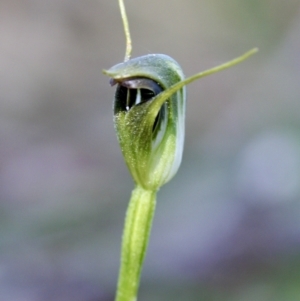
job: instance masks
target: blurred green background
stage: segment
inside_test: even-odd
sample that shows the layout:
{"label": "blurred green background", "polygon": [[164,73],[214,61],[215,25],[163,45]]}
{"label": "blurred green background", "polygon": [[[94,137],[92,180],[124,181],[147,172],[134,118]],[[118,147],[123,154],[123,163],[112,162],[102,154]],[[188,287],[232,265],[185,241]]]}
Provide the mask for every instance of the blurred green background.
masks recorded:
{"label": "blurred green background", "polygon": [[[300,301],[300,2],[296,0],[213,0],[209,1],[189,0],[125,0],[133,39],[133,56],[154,53],[165,53],[176,59],[188,76],[236,57],[256,45],[261,51],[249,60],[231,69],[189,85],[186,121],[186,141],[183,163],[176,177],[158,193],[158,204],[151,239],[142,277],[139,300],[148,301],[163,300]],[[114,90],[101,71],[123,60],[125,43],[117,0],[68,1],[64,0],[1,0],[0,8],[0,301],[113,301],[119,265],[120,242],[125,212],[133,184],[125,165],[115,136],[112,119],[112,105]]]}

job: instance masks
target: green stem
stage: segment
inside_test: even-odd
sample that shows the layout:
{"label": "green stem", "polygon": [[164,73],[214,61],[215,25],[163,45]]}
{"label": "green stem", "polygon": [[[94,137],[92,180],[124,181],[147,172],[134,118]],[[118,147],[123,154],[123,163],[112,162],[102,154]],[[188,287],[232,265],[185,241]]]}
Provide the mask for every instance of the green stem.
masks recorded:
{"label": "green stem", "polygon": [[139,285],[139,281],[143,263],[149,239],[156,201],[156,191],[149,191],[139,186],[136,186],[132,193],[126,216],[123,237],[121,256],[121,265],[116,296],[115,301],[137,301],[137,293]]}
{"label": "green stem", "polygon": [[125,7],[123,0],[119,0],[119,5],[122,19],[123,23],[124,30],[126,41],[126,45],[125,56],[124,60],[125,62],[129,60],[131,56],[132,48],[131,36],[130,35],[129,25],[126,12]]}

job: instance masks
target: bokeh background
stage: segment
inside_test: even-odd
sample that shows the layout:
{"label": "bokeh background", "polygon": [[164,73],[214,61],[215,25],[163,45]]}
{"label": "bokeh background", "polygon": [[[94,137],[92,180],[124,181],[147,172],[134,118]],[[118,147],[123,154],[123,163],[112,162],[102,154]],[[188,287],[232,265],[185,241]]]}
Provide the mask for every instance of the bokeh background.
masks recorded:
{"label": "bokeh background", "polygon": [[[256,46],[260,48],[260,52],[246,62],[231,69],[193,83],[188,88],[185,151],[181,168],[176,177],[159,192],[158,203],[151,239],[142,277],[139,299],[144,301],[167,300],[293,301],[300,300],[300,4],[297,0],[212,0],[208,1],[190,0],[126,0],[133,41],[133,56],[154,53],[167,53],[178,61],[187,76],[212,67],[235,57]],[[114,91],[101,71],[123,60],[125,44],[117,0],[0,0],[0,301],[113,301],[119,265],[120,242],[125,212],[133,184],[119,150],[112,123],[112,104]]]}

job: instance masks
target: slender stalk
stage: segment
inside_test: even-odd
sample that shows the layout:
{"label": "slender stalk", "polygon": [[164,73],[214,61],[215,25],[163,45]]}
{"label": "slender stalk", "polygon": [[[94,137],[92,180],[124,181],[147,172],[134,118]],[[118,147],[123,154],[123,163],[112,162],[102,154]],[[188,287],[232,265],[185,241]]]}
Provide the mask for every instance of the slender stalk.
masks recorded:
{"label": "slender stalk", "polygon": [[115,301],[137,301],[137,294],[142,267],[145,256],[150,234],[151,227],[156,203],[156,191],[149,191],[139,186],[136,186],[132,193],[126,216],[123,237],[121,256],[121,265],[116,296]]}
{"label": "slender stalk", "polygon": [[125,35],[126,41],[126,45],[125,56],[124,60],[125,62],[129,60],[131,56],[132,48],[131,36],[130,35],[129,25],[126,12],[125,7],[123,0],[119,0],[119,5],[121,14],[121,18],[122,18]]}

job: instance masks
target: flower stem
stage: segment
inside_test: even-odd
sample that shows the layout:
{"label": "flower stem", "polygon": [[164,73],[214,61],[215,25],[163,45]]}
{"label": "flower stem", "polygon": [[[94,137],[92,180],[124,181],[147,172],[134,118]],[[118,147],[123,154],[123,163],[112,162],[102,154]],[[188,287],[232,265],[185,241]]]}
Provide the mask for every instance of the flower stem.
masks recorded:
{"label": "flower stem", "polygon": [[140,186],[136,186],[132,193],[126,215],[122,246],[121,257],[121,265],[116,296],[115,301],[137,301],[137,293],[139,285],[139,281],[143,263],[145,256],[150,234],[151,227],[156,203],[156,191],[152,191],[146,190]]}

